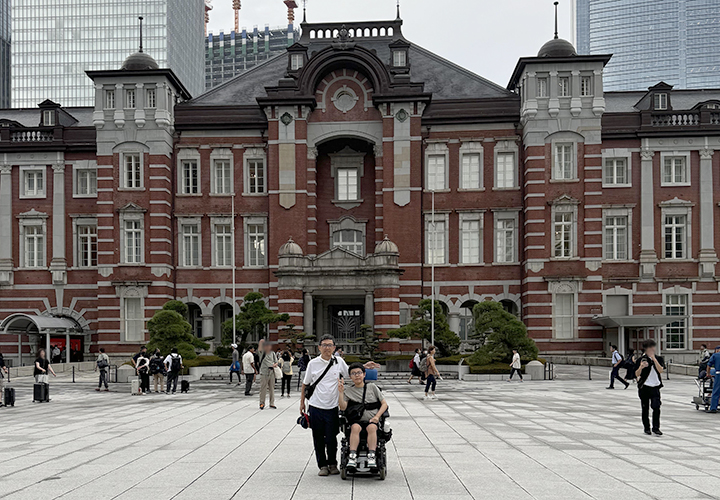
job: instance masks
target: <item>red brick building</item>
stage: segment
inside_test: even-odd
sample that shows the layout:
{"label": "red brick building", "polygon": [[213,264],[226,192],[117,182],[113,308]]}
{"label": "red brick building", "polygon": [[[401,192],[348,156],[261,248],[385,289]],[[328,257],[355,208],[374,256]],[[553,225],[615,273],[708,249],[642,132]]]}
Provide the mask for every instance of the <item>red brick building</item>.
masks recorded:
{"label": "red brick building", "polygon": [[[130,353],[146,340],[145,322],[169,298],[187,302],[195,335],[220,339],[221,323],[232,314],[234,262],[237,305],[248,291],[263,292],[271,309],[291,314],[291,322],[314,334],[331,333],[348,346],[362,322],[386,332],[406,323],[420,299],[431,295],[431,260],[435,262],[435,293],[448,313],[451,328],[466,340],[474,303],[494,299],[522,318],[543,353],[602,353],[610,341],[629,348],[646,335],[656,335],[676,360],[690,356],[701,342],[720,341],[720,321],[713,312],[720,303],[714,224],[720,195],[716,149],[720,148],[720,90],[682,91],[661,83],[645,92],[603,93],[601,72],[611,56],[581,56],[565,40],[550,40],[535,57],[521,58],[505,89],[404,39],[401,19],[384,22],[302,24],[302,38],[286,52],[192,100],[171,70],[160,69],[147,54],[132,54],[120,70],[87,72],[97,88],[95,108],[65,108],[47,101],[36,110],[0,110],[0,318],[4,318],[0,346],[10,359],[44,341],[42,319],[64,318],[52,324],[88,353],[102,347],[115,356]],[[410,350],[414,343],[392,341],[390,350]]]}

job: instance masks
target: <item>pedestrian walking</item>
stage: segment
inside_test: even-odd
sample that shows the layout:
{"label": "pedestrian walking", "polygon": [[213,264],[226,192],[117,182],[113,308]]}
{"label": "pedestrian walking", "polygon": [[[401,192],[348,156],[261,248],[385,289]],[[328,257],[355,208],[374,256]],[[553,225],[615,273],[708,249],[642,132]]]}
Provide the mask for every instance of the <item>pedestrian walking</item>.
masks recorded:
{"label": "pedestrian walking", "polygon": [[523,382],[523,377],[521,369],[521,359],[517,349],[512,349],[513,355],[511,363],[508,365],[511,367],[511,371],[510,376],[507,381],[510,382],[512,379],[514,374],[517,373],[519,376],[521,382]]}
{"label": "pedestrian walking", "polygon": [[232,363],[230,367],[229,374],[229,383],[231,386],[233,379],[233,374],[235,374],[237,378],[237,385],[239,386],[241,382],[240,377],[242,369],[240,361],[240,356],[237,344],[231,344],[232,352]]}
{"label": "pedestrian walking", "polygon": [[422,374],[419,367],[421,359],[421,351],[418,347],[415,351],[414,356],[410,363],[411,374],[407,382],[411,384],[414,377],[417,377],[420,384],[422,384]]}
{"label": "pedestrian walking", "polygon": [[[641,401],[642,419],[645,434],[651,435],[652,432],[658,435],[662,435],[660,428],[660,418],[661,396],[660,391],[663,386],[661,376],[664,370],[664,361],[662,357],[656,355],[656,341],[649,339],[643,342],[644,355],[637,360],[636,367],[636,372],[639,397]],[[652,408],[652,428],[649,419],[649,409]]]}
{"label": "pedestrian walking", "polygon": [[99,392],[104,384],[105,392],[109,391],[108,384],[108,375],[107,371],[110,364],[108,355],[105,352],[105,348],[100,348],[98,356],[96,362],[95,371],[99,371],[99,381],[98,386],[95,390]]}
{"label": "pedestrian walking", "polygon": [[57,345],[56,345],[52,347],[52,354],[51,358],[53,363],[59,363],[61,360],[61,351]]}
{"label": "pedestrian walking", "polygon": [[612,358],[612,369],[610,375],[610,384],[606,389],[614,389],[614,383],[615,379],[616,379],[623,383],[626,390],[630,384],[623,379],[619,374],[619,371],[624,361],[622,356],[617,349],[617,346],[611,344]]}
{"label": "pedestrian walking", "polygon": [[257,373],[255,362],[255,348],[251,346],[245,353],[242,358],[242,372],[245,377],[245,396],[250,396],[253,383]]}
{"label": "pedestrian walking", "polygon": [[276,409],[274,398],[275,382],[276,378],[275,373],[275,369],[278,365],[278,355],[273,351],[270,342],[263,342],[261,347],[262,353],[260,356],[260,365],[259,369],[260,379],[260,383],[259,406],[262,411],[265,407],[266,398],[269,391],[269,408]]}
{"label": "pedestrian walking", "polygon": [[290,391],[291,381],[293,376],[293,372],[292,363],[294,362],[294,358],[291,354],[289,350],[285,350],[282,354],[280,360],[282,364],[281,369],[282,373],[281,390],[281,397],[285,397],[285,392],[287,389],[287,397],[290,397]]}
{"label": "pedestrian walking", "polygon": [[153,389],[155,393],[161,392],[165,392],[165,382],[164,380],[166,372],[160,349],[156,349],[150,361],[150,373],[153,378]]}
{"label": "pedestrian walking", "polygon": [[8,405],[6,400],[5,402],[5,380],[8,374],[8,369],[5,363],[2,353],[0,353],[0,407]]}
{"label": "pedestrian walking", "polygon": [[35,361],[34,365],[34,369],[35,383],[49,384],[49,372],[55,377],[57,376],[48,360],[46,356],[46,351],[43,347],[38,352],[38,356]]}
{"label": "pedestrian walking", "polygon": [[183,367],[182,360],[182,356],[178,354],[178,349],[174,347],[164,361],[165,368],[167,375],[166,394],[175,394],[176,391],[179,374]]}
{"label": "pedestrian walking", "polygon": [[311,358],[310,357],[307,349],[303,348],[301,355],[298,360],[297,366],[299,373],[297,385],[297,389],[299,390],[301,384],[309,362]]}
{"label": "pedestrian walking", "polygon": [[635,369],[636,357],[634,349],[629,349],[628,354],[624,361],[622,367],[626,368],[626,373],[624,379],[627,381],[632,381],[636,382],[637,378],[635,375]]}
{"label": "pedestrian walking", "polygon": [[440,375],[436,367],[434,357],[436,348],[434,346],[430,346],[427,351],[427,355],[424,361],[426,366],[425,375],[426,382],[424,400],[430,399],[434,400],[438,399],[435,393],[436,385],[436,378]]}
{"label": "pedestrian walking", "polygon": [[140,386],[141,394],[146,395],[150,390],[150,360],[144,353],[140,353],[142,354],[137,358],[137,372],[140,378]]}
{"label": "pedestrian walking", "polygon": [[708,358],[707,365],[706,376],[709,378],[713,377],[713,387],[710,407],[707,411],[710,413],[717,413],[718,404],[720,400],[720,346],[717,346],[713,355]]}
{"label": "pedestrian walking", "polygon": [[307,403],[315,453],[320,476],[336,475],[340,473],[337,464],[337,435],[339,431],[339,416],[338,412],[339,396],[339,382],[341,377],[349,378],[348,367],[345,361],[341,357],[333,355],[335,344],[333,337],[329,335],[324,335],[319,342],[321,354],[310,361],[307,366],[300,395],[300,413],[305,415],[306,407],[306,396],[309,396]]}

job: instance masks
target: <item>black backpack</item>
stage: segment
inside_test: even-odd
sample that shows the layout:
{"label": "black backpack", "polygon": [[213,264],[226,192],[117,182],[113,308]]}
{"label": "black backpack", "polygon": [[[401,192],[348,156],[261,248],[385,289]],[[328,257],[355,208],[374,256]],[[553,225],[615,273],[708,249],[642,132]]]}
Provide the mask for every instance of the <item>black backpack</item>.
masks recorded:
{"label": "black backpack", "polygon": [[157,357],[153,357],[150,361],[150,373],[154,375],[154,374],[158,374],[163,372],[163,364],[162,359]]}
{"label": "black backpack", "polygon": [[171,355],[171,363],[170,367],[171,371],[176,373],[180,371],[181,369],[182,364],[181,363],[181,359],[179,355]]}

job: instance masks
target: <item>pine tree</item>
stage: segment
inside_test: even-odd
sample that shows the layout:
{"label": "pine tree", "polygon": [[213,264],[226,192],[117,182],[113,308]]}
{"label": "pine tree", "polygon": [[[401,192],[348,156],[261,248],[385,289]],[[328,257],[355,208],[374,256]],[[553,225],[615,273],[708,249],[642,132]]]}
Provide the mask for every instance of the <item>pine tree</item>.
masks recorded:
{"label": "pine tree", "polygon": [[197,338],[192,333],[192,327],[186,319],[188,308],[186,304],[176,300],[172,300],[165,303],[162,309],[156,312],[147,325],[151,340],[146,344],[150,353],[159,348],[162,354],[169,354],[172,348],[176,347],[180,355],[185,359],[194,359],[197,355],[196,350],[209,348],[208,344]]}
{"label": "pine tree", "polygon": [[[235,317],[235,331],[240,334],[240,339],[238,343],[241,347],[245,346],[247,338],[252,334],[260,338],[264,337],[267,325],[281,322],[285,322],[290,318],[287,313],[278,314],[269,309],[265,303],[263,294],[256,292],[250,292],[243,298],[243,303],[240,307],[240,311]],[[231,318],[224,322],[222,327],[223,335],[222,340],[224,345],[229,345],[233,339],[233,319]]]}
{"label": "pine tree", "polygon": [[512,358],[512,350],[517,348],[522,360],[527,361],[537,359],[538,349],[535,343],[527,334],[527,328],[518,318],[503,309],[502,305],[493,301],[485,301],[475,305],[473,309],[474,331],[469,337],[482,341],[482,345],[468,359],[469,364],[478,365],[485,365],[494,362],[510,362]]}
{"label": "pine tree", "polygon": [[[419,338],[429,342],[432,336],[431,327],[431,303],[430,299],[424,299],[419,302],[418,308],[413,313],[411,321],[406,325],[398,329],[389,332],[391,336],[401,338]],[[457,334],[451,331],[445,314],[439,301],[435,301],[435,345],[439,352],[439,357],[446,357],[457,353],[460,343],[460,339]]]}

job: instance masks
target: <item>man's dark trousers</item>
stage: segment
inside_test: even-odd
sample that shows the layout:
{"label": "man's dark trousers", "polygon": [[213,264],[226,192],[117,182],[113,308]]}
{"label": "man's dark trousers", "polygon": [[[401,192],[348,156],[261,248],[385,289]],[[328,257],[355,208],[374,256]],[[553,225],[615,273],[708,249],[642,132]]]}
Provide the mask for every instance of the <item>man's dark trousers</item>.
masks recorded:
{"label": "man's dark trousers", "polygon": [[251,395],[251,390],[255,375],[254,373],[247,374],[247,372],[245,375],[246,379],[245,390],[245,395]]}
{"label": "man's dark trousers", "polygon": [[332,465],[337,465],[337,435],[339,431],[339,425],[338,408],[326,410],[317,408],[310,406],[309,411],[310,424],[312,431],[314,446],[317,462],[319,468],[326,467]]}
{"label": "man's dark trousers", "polygon": [[613,367],[612,370],[610,377],[610,387],[614,387],[614,383],[615,379],[617,379],[621,381],[626,387],[630,384],[620,377],[619,372],[620,368],[620,364],[617,364],[619,365]]}
{"label": "man's dark trousers", "polygon": [[645,430],[651,430],[649,415],[649,410],[651,407],[653,411],[652,420],[652,431],[660,430],[660,410],[661,404],[660,387],[654,387],[644,386],[639,389],[639,397],[641,401],[642,415],[642,421]]}
{"label": "man's dark trousers", "polygon": [[171,391],[171,386],[172,388],[172,393],[175,393],[177,388],[177,384],[179,373],[180,372],[169,371],[167,377],[167,382],[166,393],[170,393]]}

